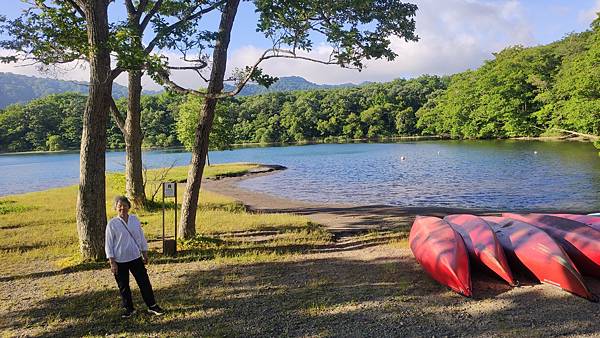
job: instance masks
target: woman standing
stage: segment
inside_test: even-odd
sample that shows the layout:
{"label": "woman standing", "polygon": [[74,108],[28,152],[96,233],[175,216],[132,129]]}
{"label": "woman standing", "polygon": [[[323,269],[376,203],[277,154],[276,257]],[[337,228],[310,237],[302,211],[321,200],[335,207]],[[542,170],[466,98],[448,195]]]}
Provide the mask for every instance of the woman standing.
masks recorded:
{"label": "woman standing", "polygon": [[151,284],[145,266],[148,260],[148,245],[143,233],[139,219],[134,215],[128,214],[131,205],[128,199],[124,196],[117,196],[115,199],[115,209],[119,215],[110,220],[107,225],[106,230],[105,251],[110,263],[111,271],[114,275],[117,282],[123,305],[124,311],[121,317],[128,318],[135,312],[132,300],[131,290],[129,286],[129,272],[131,271],[139,287],[144,301],[148,307],[148,312],[155,315],[161,315],[165,313],[157,304],[155,300]]}

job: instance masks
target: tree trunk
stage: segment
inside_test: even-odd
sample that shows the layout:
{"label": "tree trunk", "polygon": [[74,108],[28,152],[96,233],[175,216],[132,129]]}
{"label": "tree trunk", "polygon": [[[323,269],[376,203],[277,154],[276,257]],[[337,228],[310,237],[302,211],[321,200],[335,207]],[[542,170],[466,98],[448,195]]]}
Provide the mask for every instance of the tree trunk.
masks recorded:
{"label": "tree trunk", "polygon": [[142,88],[141,84],[142,72],[132,70],[128,72],[128,103],[127,116],[125,122],[125,130],[124,137],[126,145],[126,193],[135,208],[144,208],[146,198],[144,188],[142,170],[142,142],[143,138],[141,128],[141,94]]}
{"label": "tree trunk", "polygon": [[[188,175],[186,189],[182,204],[181,220],[179,226],[179,232],[183,238],[191,238],[196,234],[195,222],[202,176],[206,158],[208,153],[208,141],[217,102],[216,98],[206,98],[204,103],[195,133],[195,138],[194,145],[192,149],[192,158],[191,165]],[[209,83],[207,90],[207,94],[217,94],[221,92],[223,88],[223,81],[227,63],[227,51],[230,40],[230,36],[239,3],[239,0],[232,0],[227,2],[223,11],[221,18],[218,35],[213,54],[212,68]]]}
{"label": "tree trunk", "polygon": [[81,254],[84,260],[98,260],[105,257],[104,248],[106,217],[105,168],[106,130],[112,88],[110,56],[108,46],[108,1],[86,1],[82,7],[86,16],[88,41],[90,46],[89,58],[90,70],[90,81],[88,98],[83,117],[83,125],[80,155],[80,179],[76,215]]}

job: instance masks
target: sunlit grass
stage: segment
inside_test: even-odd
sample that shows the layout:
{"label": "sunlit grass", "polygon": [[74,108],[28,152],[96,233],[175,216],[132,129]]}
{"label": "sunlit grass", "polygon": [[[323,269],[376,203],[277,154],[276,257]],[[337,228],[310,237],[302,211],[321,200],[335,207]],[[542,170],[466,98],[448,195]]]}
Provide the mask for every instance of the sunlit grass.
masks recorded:
{"label": "sunlit grass", "polygon": [[[67,267],[80,264],[75,214],[77,186],[71,186],[24,194],[0,197],[0,258],[2,258],[5,273],[11,274],[33,269],[48,270]],[[284,252],[276,248],[292,245],[315,245],[325,243],[330,240],[328,234],[302,217],[286,214],[253,214],[246,212],[242,203],[225,196],[201,190],[196,226],[199,236],[215,236],[253,231],[278,231],[282,234],[259,245],[252,243],[252,238],[230,242],[225,246],[213,247],[211,254],[202,258],[257,261],[278,255]],[[156,243],[162,236],[162,204],[156,204],[149,210],[132,210],[141,218],[146,236],[151,242],[151,250],[160,251],[160,243]],[[112,196],[123,194],[125,181],[122,174],[107,174],[107,202],[106,207],[108,218],[113,217],[115,213],[112,207]],[[206,168],[204,177],[237,175],[257,166],[256,164],[233,164],[231,165],[214,165]],[[169,208],[165,210],[165,228],[167,236],[173,236],[175,231],[173,203],[174,199],[167,199]],[[164,181],[177,181],[186,177],[188,167],[175,167],[168,171]],[[180,183],[178,190],[178,217],[185,187],[185,183]],[[159,192],[155,201],[161,201],[162,197]],[[26,263],[37,261],[40,266]],[[151,193],[150,181],[146,193]]]}

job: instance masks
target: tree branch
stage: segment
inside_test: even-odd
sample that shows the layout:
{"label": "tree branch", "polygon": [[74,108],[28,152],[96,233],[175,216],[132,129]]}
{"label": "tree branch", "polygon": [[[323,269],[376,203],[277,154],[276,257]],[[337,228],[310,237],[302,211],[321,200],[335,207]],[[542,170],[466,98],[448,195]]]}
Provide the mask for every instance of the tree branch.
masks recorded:
{"label": "tree branch", "polygon": [[[147,15],[145,16],[140,25],[140,31],[144,32],[146,28],[152,18],[158,11],[162,4],[163,0],[158,0],[153,6]],[[139,11],[140,15],[147,5],[148,2],[149,1],[145,0],[140,3]],[[142,4],[144,5],[142,9]]]}
{"label": "tree branch", "polygon": [[207,97],[207,93],[185,88],[180,86],[171,80],[167,71],[163,71],[159,72],[156,72],[156,76],[163,82],[163,84],[173,91],[177,93],[186,95],[191,94],[203,97]]}
{"label": "tree branch", "polygon": [[134,5],[132,0],[125,0],[125,5],[128,13],[130,14],[137,15],[137,11]]}
{"label": "tree branch", "polygon": [[596,135],[581,133],[573,131],[557,128],[552,127],[550,129],[579,136],[587,138],[594,140],[600,140],[600,136]]}
{"label": "tree branch", "polygon": [[110,111],[115,120],[117,125],[124,135],[126,135],[125,123],[125,119],[121,113],[116,105],[116,103],[112,97],[111,96],[110,103]]}
{"label": "tree branch", "polygon": [[[244,87],[250,79],[262,61],[274,58],[281,58],[298,59],[328,65],[340,64],[339,63],[331,60],[327,61],[312,58],[303,56],[299,56],[293,51],[276,48],[272,48],[264,51],[262,55],[257,60],[237,85],[234,90],[227,92],[222,92],[218,94],[211,94],[195,90],[183,88],[170,79],[168,72],[158,72],[157,75],[165,85],[175,92],[182,94],[191,94],[200,96],[206,98],[215,98],[217,99],[231,97],[237,95]],[[196,67],[166,67],[170,69],[189,69],[197,71]],[[342,67],[350,69],[357,69],[359,68],[342,65]]]}
{"label": "tree branch", "polygon": [[86,16],[84,12],[80,6],[73,0],[67,0],[67,1],[78,13],[82,18],[86,18]]}
{"label": "tree branch", "polygon": [[115,67],[117,68],[112,69],[109,75],[109,79],[112,81],[116,79],[121,73],[125,71],[126,70],[120,67]]}
{"label": "tree branch", "polygon": [[[296,53],[292,51],[274,48],[266,50],[261,56],[250,69],[250,70],[242,80],[238,83],[233,91],[228,92],[224,92],[216,97],[220,98],[229,97],[237,95],[244,87],[251,78],[254,72],[262,61],[267,60],[273,58],[282,58],[299,59],[327,65],[338,64],[337,62],[327,61],[301,56],[296,55]],[[344,66],[344,68],[356,69],[358,68],[348,67]],[[266,55],[270,52],[274,53],[271,55]]]}
{"label": "tree branch", "polygon": [[[174,23],[160,31],[156,35],[146,48],[146,53],[150,53],[158,43],[160,39],[172,33],[176,29],[181,26],[185,23],[189,21],[194,20],[209,12],[213,11],[215,9],[219,6],[227,2],[226,0],[221,0],[216,2],[210,6],[197,12],[184,17],[184,18],[179,21]],[[197,6],[194,10],[198,8]]]}

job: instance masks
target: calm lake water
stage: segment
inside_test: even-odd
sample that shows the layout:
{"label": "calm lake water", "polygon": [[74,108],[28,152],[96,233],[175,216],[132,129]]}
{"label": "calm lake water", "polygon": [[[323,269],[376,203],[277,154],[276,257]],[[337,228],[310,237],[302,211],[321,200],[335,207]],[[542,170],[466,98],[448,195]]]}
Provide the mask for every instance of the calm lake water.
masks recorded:
{"label": "calm lake water", "polygon": [[[240,185],[245,188],[300,200],[362,204],[385,204],[403,206],[435,206],[515,210],[522,209],[561,209],[577,211],[600,210],[600,158],[591,144],[576,142],[511,141],[421,141],[384,144],[330,144],[259,148],[248,148],[210,153],[211,163],[237,162],[241,161],[284,165],[289,169],[271,175],[245,180]],[[69,185],[78,183],[79,167],[79,153],[55,154],[17,154],[0,156],[0,196]],[[150,151],[144,153],[144,162],[151,168],[169,166],[173,161],[178,165],[189,165],[190,153],[180,151]],[[123,171],[125,156],[123,152],[108,152],[107,157],[107,171]]]}

